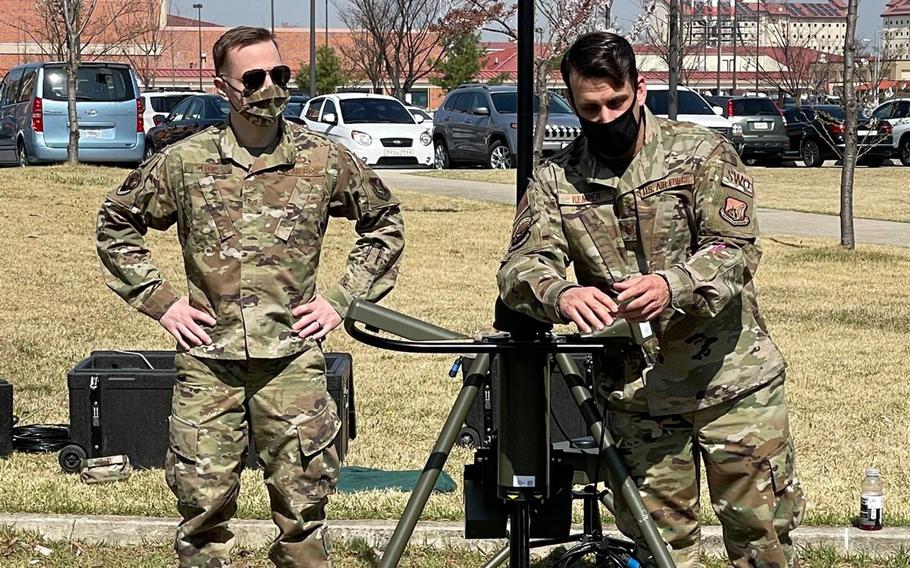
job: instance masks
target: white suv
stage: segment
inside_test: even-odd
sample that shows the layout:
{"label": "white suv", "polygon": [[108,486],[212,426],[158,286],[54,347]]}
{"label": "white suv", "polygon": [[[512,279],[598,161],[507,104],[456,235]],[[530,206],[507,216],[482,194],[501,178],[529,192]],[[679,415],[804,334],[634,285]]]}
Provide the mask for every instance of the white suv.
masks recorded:
{"label": "white suv", "polygon": [[[741,152],[743,142],[742,127],[723,116],[723,109],[719,107],[712,107],[702,96],[686,87],[678,85],[677,98],[677,120],[689,122],[706,127],[723,135]],[[647,84],[647,105],[653,114],[664,118],[668,117],[668,96],[669,86],[664,84]]]}
{"label": "white suv", "polygon": [[871,117],[880,120],[886,120],[891,124],[893,132],[893,151],[892,156],[898,157],[903,165],[910,165],[910,98],[902,98],[887,101],[881,104],[872,111]]}
{"label": "white suv", "polygon": [[140,94],[144,104],[143,121],[146,134],[149,130],[157,125],[154,120],[154,115],[162,115],[166,116],[186,97],[192,95],[200,94],[199,92],[189,91],[183,91],[163,92],[151,91]]}
{"label": "white suv", "polygon": [[315,97],[307,102],[302,115],[307,127],[343,144],[368,166],[430,168],[434,162],[434,150],[430,123],[426,123],[422,117],[415,118],[400,101],[390,96],[361,93],[342,93]]}

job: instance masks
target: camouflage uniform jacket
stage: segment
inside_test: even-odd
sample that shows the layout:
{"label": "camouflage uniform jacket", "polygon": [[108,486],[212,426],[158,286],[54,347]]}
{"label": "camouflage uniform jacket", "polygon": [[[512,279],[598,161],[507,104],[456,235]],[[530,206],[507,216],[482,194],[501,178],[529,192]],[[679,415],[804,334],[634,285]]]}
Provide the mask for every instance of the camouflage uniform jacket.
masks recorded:
{"label": "camouflage uniform jacket", "polygon": [[190,349],[192,355],[223,359],[276,358],[295,354],[309,347],[291,328],[295,320],[290,310],[313,298],[321,247],[329,216],[341,216],[356,221],[357,240],[340,281],[322,295],[343,316],[354,298],[377,300],[392,290],[405,240],[399,204],[379,178],[342,146],[296,125],[283,122],[281,139],[273,152],[255,158],[239,145],[228,124],[209,128],[165,149],[129,175],[123,186],[107,195],[97,221],[97,247],[107,284],[128,303],[157,321],[178,298],[177,292],[152,263],[143,238],[148,228],[165,230],[176,223],[188,281],[190,304],[217,319],[215,327],[202,326],[213,344]]}
{"label": "camouflage uniform jacket", "polygon": [[653,323],[659,342],[659,354],[652,368],[636,367],[634,379],[613,387],[610,397],[656,415],[686,413],[728,401],[779,376],[786,364],[770,337],[758,310],[753,279],[760,257],[753,186],[733,148],[722,137],[692,124],[659,119],[645,109],[645,145],[619,177],[587,150],[587,142],[582,136],[539,168],[516,217],[511,245],[497,279],[502,297],[508,306],[544,321],[567,323],[557,309],[559,294],[576,284],[566,280],[566,268],[572,262],[579,285],[598,287],[615,298],[611,285],[645,271],[661,275],[669,284],[672,305]]}

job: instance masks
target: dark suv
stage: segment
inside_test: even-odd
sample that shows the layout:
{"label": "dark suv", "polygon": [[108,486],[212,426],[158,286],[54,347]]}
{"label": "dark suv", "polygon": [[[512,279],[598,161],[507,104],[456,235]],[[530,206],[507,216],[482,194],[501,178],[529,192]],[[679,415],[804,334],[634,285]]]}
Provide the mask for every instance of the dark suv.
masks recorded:
{"label": "dark suv", "polygon": [[743,144],[741,155],[744,161],[751,164],[761,159],[770,164],[779,164],[784,153],[788,150],[789,142],[782,113],[770,98],[762,97],[724,97],[723,104],[719,104],[721,97],[713,97],[714,103],[723,108],[723,116],[727,118],[734,124],[739,124],[742,130]]}
{"label": "dark suv", "polygon": [[[515,86],[492,86],[473,84],[461,86],[449,92],[443,104],[434,114],[435,163],[437,168],[447,168],[459,164],[475,163],[501,169],[514,167],[517,140],[517,91]],[[548,118],[543,149],[544,154],[550,154],[566,146],[580,134],[580,123],[566,100],[551,91]],[[539,107],[535,104],[535,113]]]}

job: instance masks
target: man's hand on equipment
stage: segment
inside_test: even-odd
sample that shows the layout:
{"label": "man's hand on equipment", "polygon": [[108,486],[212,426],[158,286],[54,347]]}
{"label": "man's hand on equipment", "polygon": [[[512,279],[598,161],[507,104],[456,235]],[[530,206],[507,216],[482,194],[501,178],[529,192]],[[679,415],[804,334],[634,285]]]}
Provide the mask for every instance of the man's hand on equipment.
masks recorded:
{"label": "man's hand on equipment", "polygon": [[211,344],[211,340],[197,322],[213,327],[217,321],[206,312],[191,307],[187,297],[183,296],[168,309],[159,321],[160,325],[173,336],[184,349],[188,350],[192,347]]}
{"label": "man's hand on equipment", "polygon": [[614,288],[619,294],[617,299],[620,304],[618,315],[632,322],[640,322],[649,321],[655,318],[670,305],[671,295],[668,284],[664,278],[655,274],[639,276],[614,284]]}
{"label": "man's hand on equipment", "polygon": [[593,328],[599,331],[612,324],[618,309],[617,304],[608,296],[600,290],[594,287],[576,287],[568,289],[560,294],[558,301],[558,307],[559,313],[576,324],[582,333],[591,333]]}
{"label": "man's hand on equipment", "polygon": [[298,334],[300,338],[317,340],[321,339],[342,323],[342,318],[328,302],[317,294],[310,302],[298,306],[291,311],[292,316],[301,317],[292,327]]}

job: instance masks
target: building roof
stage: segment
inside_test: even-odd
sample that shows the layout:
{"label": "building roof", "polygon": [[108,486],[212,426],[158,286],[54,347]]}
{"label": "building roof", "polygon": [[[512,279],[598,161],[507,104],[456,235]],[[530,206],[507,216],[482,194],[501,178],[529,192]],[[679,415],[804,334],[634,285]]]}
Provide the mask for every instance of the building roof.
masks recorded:
{"label": "building roof", "polygon": [[[766,14],[772,16],[787,16],[797,19],[836,19],[845,18],[846,14],[845,5],[841,0],[836,0],[813,2],[786,2],[761,0],[757,2],[735,2],[738,17],[747,19],[754,18],[756,14]],[[733,13],[734,4],[733,0],[720,0],[715,4],[711,2],[702,2],[695,0],[684,0],[683,8],[685,15],[699,15],[713,17],[717,17],[718,12],[722,18]],[[906,0],[891,0],[895,1],[908,1]]]}
{"label": "building roof", "polygon": [[195,18],[190,18],[172,14],[169,14],[167,18],[167,27],[196,27],[201,25],[201,27],[215,27],[219,28],[224,27],[223,25],[202,20],[201,23]]}
{"label": "building roof", "polygon": [[882,17],[906,15],[910,15],[910,0],[889,0],[884,11],[881,15]]}

